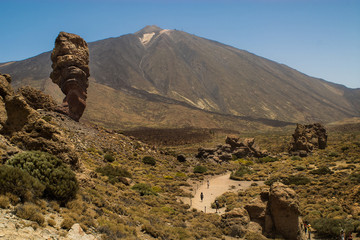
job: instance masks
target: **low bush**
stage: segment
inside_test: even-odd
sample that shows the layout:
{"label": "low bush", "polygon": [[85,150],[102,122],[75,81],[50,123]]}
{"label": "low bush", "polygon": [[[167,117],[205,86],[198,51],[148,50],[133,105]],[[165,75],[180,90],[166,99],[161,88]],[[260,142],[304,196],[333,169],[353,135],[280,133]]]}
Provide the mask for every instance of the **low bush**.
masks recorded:
{"label": "low bush", "polygon": [[291,175],[287,177],[272,177],[264,182],[266,185],[271,186],[273,183],[278,181],[281,182],[286,185],[292,185],[290,184],[299,185],[303,185],[307,184],[311,182],[311,180],[305,176],[299,175]]}
{"label": "low bush", "polygon": [[198,165],[194,167],[193,172],[196,173],[205,173],[207,170],[208,169],[204,166]]}
{"label": "low bush", "polygon": [[56,226],[56,221],[52,219],[48,219],[47,222],[49,226],[54,227]]}
{"label": "low bush", "polygon": [[64,219],[61,224],[60,227],[63,229],[69,230],[75,223],[74,220],[68,217],[64,218]]}
{"label": "low bush", "polygon": [[14,167],[5,165],[0,165],[0,194],[4,194],[9,193],[13,194],[19,197],[23,202],[32,200],[42,196],[44,191],[45,187],[39,180],[33,177],[27,172],[19,168]]}
{"label": "low bush", "polygon": [[16,216],[17,216],[24,219],[34,221],[38,223],[39,225],[43,225],[45,220],[44,216],[41,213],[41,209],[36,205],[32,203],[25,203],[24,205],[20,205],[15,208],[15,212]]}
{"label": "low bush", "polygon": [[237,180],[242,180],[242,177],[247,174],[252,174],[252,170],[249,167],[245,166],[240,166],[239,169],[234,172],[231,173],[230,178],[230,179]]}
{"label": "low bush", "polygon": [[292,160],[296,161],[297,160],[301,160],[301,157],[299,156],[292,156],[291,159]]}
{"label": "low bush", "polygon": [[310,174],[318,175],[322,175],[331,174],[334,172],[327,167],[325,166],[322,167],[320,167],[317,169],[310,171]]}
{"label": "low bush", "polygon": [[9,207],[10,203],[10,201],[8,197],[3,195],[0,195],[0,208],[1,208],[5,209]]}
{"label": "low bush", "polygon": [[265,156],[267,157],[260,158],[255,161],[258,163],[265,163],[278,161],[278,158],[269,156]]}
{"label": "low bush", "polygon": [[151,186],[151,185],[143,183],[139,183],[135,184],[132,188],[132,189],[138,191],[141,196],[148,195],[158,195]]}
{"label": "low bush", "polygon": [[316,230],[318,237],[330,239],[336,239],[338,238],[341,231],[342,229],[346,233],[353,232],[355,229],[353,224],[351,220],[338,219],[320,218],[321,219],[314,220],[312,224],[312,225]]}
{"label": "low bush", "polygon": [[7,164],[15,167],[20,168],[28,172],[31,176],[36,178],[45,186],[44,195],[51,199],[55,199],[61,202],[66,202],[69,200],[74,198],[77,192],[78,188],[78,184],[74,173],[71,169],[55,156],[51,154],[43,152],[37,151],[30,151],[28,152],[24,152],[17,154],[7,161]]}
{"label": "low bush", "polygon": [[100,173],[103,175],[108,176],[109,180],[110,183],[114,184],[117,182],[122,182],[122,178],[127,177],[127,178],[131,178],[131,175],[126,169],[116,166],[115,167],[109,164],[108,165],[96,169],[96,172]]}
{"label": "low bush", "polygon": [[112,154],[108,153],[107,152],[104,156],[104,160],[107,162],[114,162],[115,160],[114,156]]}
{"label": "low bush", "polygon": [[148,164],[149,165],[154,166],[156,165],[156,161],[153,157],[149,156],[144,156],[146,157],[143,157],[142,161],[144,164]]}
{"label": "low bush", "polygon": [[349,176],[351,181],[352,181],[356,182],[360,184],[360,172],[355,172],[357,173],[353,173]]}

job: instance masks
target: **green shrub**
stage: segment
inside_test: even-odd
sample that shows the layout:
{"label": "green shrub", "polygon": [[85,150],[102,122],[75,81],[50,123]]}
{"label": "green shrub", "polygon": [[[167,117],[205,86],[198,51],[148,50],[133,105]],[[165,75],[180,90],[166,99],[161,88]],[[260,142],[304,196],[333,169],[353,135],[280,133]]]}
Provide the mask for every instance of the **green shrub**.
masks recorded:
{"label": "green shrub", "polygon": [[291,160],[295,160],[293,161],[297,160],[301,160],[301,157],[299,156],[293,156],[292,155]]}
{"label": "green shrub", "polygon": [[108,176],[109,180],[110,183],[114,184],[117,182],[123,182],[123,178],[126,177],[131,178],[131,175],[126,169],[116,166],[115,167],[109,164],[108,165],[96,169],[96,172],[100,173],[103,175]]}
{"label": "green shrub", "polygon": [[350,176],[350,180],[356,182],[360,184],[360,172],[356,173],[352,173]]}
{"label": "green shrub", "polygon": [[306,167],[302,166],[295,166],[294,169],[298,171],[302,171],[306,169]]}
{"label": "green shrub", "polygon": [[341,230],[343,230],[347,233],[352,232],[355,230],[354,226],[351,220],[337,219],[322,218],[320,219],[314,220],[313,225],[312,223],[313,228],[315,228],[319,237],[336,239],[338,238]]}
{"label": "green shrub", "polygon": [[310,171],[310,174],[321,175],[331,174],[334,172],[332,171],[328,168],[329,167],[324,166],[322,167],[321,167],[317,169]]}
{"label": "green shrub", "polygon": [[64,219],[61,224],[60,227],[63,229],[69,230],[75,223],[74,220],[68,217],[64,218]]}
{"label": "green shrub", "polygon": [[291,175],[287,177],[272,177],[264,182],[266,185],[271,186],[273,183],[278,181],[281,182],[286,185],[292,185],[290,184],[299,185],[303,185],[307,184],[311,182],[311,180],[305,176],[297,175]]}
{"label": "green shrub", "polygon": [[330,154],[329,152],[329,157],[337,157],[340,155],[336,152],[331,152]]}
{"label": "green shrub", "polygon": [[5,165],[0,165],[0,194],[4,194],[9,193],[13,194],[19,197],[23,202],[37,198],[42,196],[44,191],[45,187],[40,181],[33,177],[27,172],[19,168],[14,167]]}
{"label": "green shrub", "polygon": [[156,165],[156,161],[153,157],[149,156],[144,156],[146,157],[143,157],[142,161],[144,164],[148,164],[149,165],[154,166]]}
{"label": "green shrub", "polygon": [[237,180],[242,180],[242,177],[246,174],[252,174],[252,172],[250,168],[246,166],[240,166],[239,169],[234,172],[231,173],[230,178],[230,179]]}
{"label": "green shrub", "polygon": [[47,222],[49,226],[54,227],[56,226],[56,221],[52,219],[48,219]]}
{"label": "green shrub", "polygon": [[297,175],[291,175],[288,177],[283,179],[282,182],[287,185],[292,185],[290,184],[299,185],[303,185],[307,184],[311,182],[311,180],[305,176]]}
{"label": "green shrub", "polygon": [[258,163],[265,163],[278,161],[278,158],[276,158],[269,156],[265,156],[267,157],[260,158],[255,161]]}
{"label": "green shrub", "polygon": [[207,170],[208,169],[204,166],[198,165],[194,167],[193,172],[196,173],[205,173]]}
{"label": "green shrub", "polygon": [[0,195],[0,208],[1,208],[5,209],[9,207],[10,203],[9,197],[8,197],[4,195]]}
{"label": "green shrub", "polygon": [[139,183],[135,184],[132,188],[134,190],[135,190],[139,192],[141,196],[148,195],[158,195],[153,189],[151,186],[151,185],[143,183]]}
{"label": "green shrub", "polygon": [[114,162],[115,160],[114,156],[112,154],[108,153],[107,152],[104,156],[104,160],[107,162]]}
{"label": "green shrub", "polygon": [[15,212],[16,216],[17,216],[24,219],[34,221],[38,223],[39,225],[43,225],[45,220],[44,216],[41,213],[41,209],[36,205],[32,203],[25,203],[24,205],[20,205],[15,208]]}
{"label": "green shrub", "polygon": [[38,179],[41,183],[45,185],[44,195],[49,198],[59,200],[57,201],[66,202],[75,197],[78,189],[78,184],[74,172],[67,166],[63,162],[53,155],[48,153],[37,151],[30,151],[17,154],[13,157],[7,161],[7,164],[20,168],[28,172],[32,176]]}

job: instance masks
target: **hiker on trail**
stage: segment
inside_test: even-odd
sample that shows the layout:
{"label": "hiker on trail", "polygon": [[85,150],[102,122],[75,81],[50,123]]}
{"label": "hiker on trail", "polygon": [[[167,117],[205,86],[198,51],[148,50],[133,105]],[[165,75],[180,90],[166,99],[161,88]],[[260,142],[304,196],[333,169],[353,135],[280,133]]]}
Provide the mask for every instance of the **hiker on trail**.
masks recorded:
{"label": "hiker on trail", "polygon": [[219,208],[219,204],[218,200],[215,200],[216,209],[216,213],[217,213]]}
{"label": "hiker on trail", "polygon": [[341,230],[340,237],[341,240],[345,240],[345,234],[344,230]]}
{"label": "hiker on trail", "polygon": [[204,195],[202,191],[200,195],[201,203],[203,201]]}
{"label": "hiker on trail", "polygon": [[307,223],[308,222],[304,222],[304,226],[305,236],[307,232],[307,226],[308,228]]}
{"label": "hiker on trail", "polygon": [[311,240],[311,232],[312,228],[311,230],[311,224],[308,224],[308,240]]}
{"label": "hiker on trail", "polygon": [[207,182],[207,188],[209,188],[210,183],[208,179]]}
{"label": "hiker on trail", "polygon": [[349,232],[347,238],[347,240],[353,240],[352,234],[353,233]]}

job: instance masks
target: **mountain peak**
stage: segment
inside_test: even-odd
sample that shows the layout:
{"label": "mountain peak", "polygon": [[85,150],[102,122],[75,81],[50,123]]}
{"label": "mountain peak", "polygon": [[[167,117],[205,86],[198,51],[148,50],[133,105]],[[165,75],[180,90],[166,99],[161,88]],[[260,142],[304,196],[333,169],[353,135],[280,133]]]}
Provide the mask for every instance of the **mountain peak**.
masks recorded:
{"label": "mountain peak", "polygon": [[163,29],[155,25],[149,25],[147,26],[135,33],[137,35],[141,35],[143,34],[155,32],[156,33],[162,31],[160,30],[164,30]]}

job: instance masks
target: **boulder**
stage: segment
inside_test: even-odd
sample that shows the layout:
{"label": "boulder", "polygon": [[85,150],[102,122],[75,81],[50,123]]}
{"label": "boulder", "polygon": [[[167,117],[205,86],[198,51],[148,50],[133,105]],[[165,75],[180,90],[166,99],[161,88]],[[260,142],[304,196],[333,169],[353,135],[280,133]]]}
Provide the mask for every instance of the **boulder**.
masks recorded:
{"label": "boulder", "polygon": [[306,125],[298,124],[293,135],[293,139],[291,143],[290,142],[289,152],[293,154],[301,152],[301,155],[305,155],[304,152],[308,153],[313,151],[315,149],[324,149],[327,145],[327,135],[326,130],[322,124],[317,123]]}
{"label": "boulder", "polygon": [[261,192],[260,197],[253,200],[248,204],[245,207],[249,214],[250,220],[260,225],[262,229],[263,234],[269,237],[274,237],[281,234],[283,238],[291,240],[305,240],[306,238],[299,209],[299,205],[295,191],[281,183],[277,182],[270,187],[270,191],[265,190]]}
{"label": "boulder", "polygon": [[246,234],[248,226],[250,222],[250,218],[248,212],[243,208],[234,208],[234,209],[222,215],[221,224],[221,225],[224,229],[225,234],[234,237],[242,237]]}
{"label": "boulder", "polygon": [[260,149],[255,143],[255,138],[246,138],[242,141],[240,141],[240,138],[233,136],[227,136],[225,140],[227,145],[219,145],[215,148],[209,148],[207,149],[203,148],[199,148],[196,157],[198,158],[215,160],[216,162],[220,162],[214,158],[217,157],[221,161],[228,161],[232,159],[232,155],[234,155],[238,158],[251,157],[258,157],[256,158],[264,157],[268,155],[267,151],[260,150]]}
{"label": "boulder", "polygon": [[39,90],[33,88],[29,86],[27,86],[19,88],[17,92],[22,95],[29,106],[36,110],[39,109],[43,109],[48,111],[52,111],[56,110],[57,106],[57,104],[53,98]]}
{"label": "boulder", "polygon": [[300,219],[299,203],[297,199],[295,191],[280,182],[276,182],[271,186],[270,191],[268,205],[268,211],[271,216],[273,227],[276,231],[276,233],[281,234],[285,239],[294,240],[301,240],[306,239],[305,234],[303,230],[303,224],[301,218]]}
{"label": "boulder", "polygon": [[89,51],[87,43],[78,35],[64,32],[60,32],[55,41],[55,46],[51,54],[52,66],[53,71],[51,72],[50,77],[54,83],[58,85],[66,96],[63,101],[62,108],[63,112],[67,114],[76,121],[79,121],[86,107],[86,103],[89,73]]}

